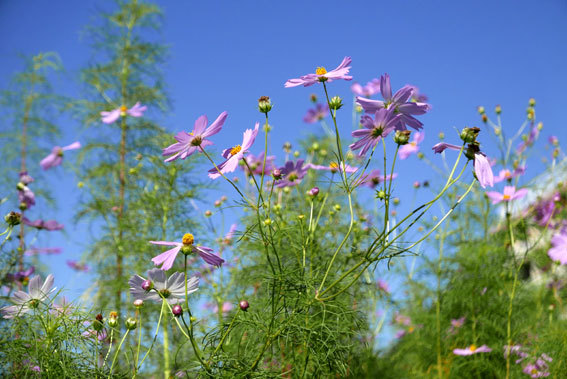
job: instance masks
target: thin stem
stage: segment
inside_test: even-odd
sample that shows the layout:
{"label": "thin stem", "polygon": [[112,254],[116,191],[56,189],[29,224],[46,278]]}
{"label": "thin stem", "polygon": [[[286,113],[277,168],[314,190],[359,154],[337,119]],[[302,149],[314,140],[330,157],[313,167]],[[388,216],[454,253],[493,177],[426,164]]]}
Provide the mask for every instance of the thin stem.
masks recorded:
{"label": "thin stem", "polygon": [[108,378],[111,378],[114,365],[115,365],[116,361],[117,358],[121,348],[125,340],[128,335],[130,330],[128,329],[127,328],[126,332],[121,340],[121,341],[115,353],[110,370]]}
{"label": "thin stem", "polygon": [[221,338],[221,339],[219,343],[209,358],[208,363],[210,364],[212,360],[218,351],[222,346],[224,342],[225,339],[231,330],[235,320],[236,320],[239,314],[241,309],[239,307],[231,322],[229,326]]}

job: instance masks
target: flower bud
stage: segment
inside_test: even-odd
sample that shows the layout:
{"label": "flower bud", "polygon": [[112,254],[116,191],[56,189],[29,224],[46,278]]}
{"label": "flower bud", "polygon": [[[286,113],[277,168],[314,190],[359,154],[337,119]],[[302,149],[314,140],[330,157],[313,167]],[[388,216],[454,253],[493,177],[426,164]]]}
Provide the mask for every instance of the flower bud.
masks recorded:
{"label": "flower bud", "polygon": [[529,105],[530,107],[534,107],[536,104],[536,102],[534,98],[530,98],[529,101]]}
{"label": "flower bud", "polygon": [[300,220],[303,220],[305,217],[305,215],[301,214],[300,214],[296,217]]}
{"label": "flower bud", "polygon": [[26,186],[24,183],[20,182],[18,182],[16,187],[18,191],[22,191],[25,190]]}
{"label": "flower bud", "polygon": [[291,152],[292,146],[290,142],[285,142],[283,146],[283,148],[284,152],[289,153]]}
{"label": "flower bud", "polygon": [[329,104],[329,108],[334,110],[338,110],[339,109],[343,106],[342,100],[339,96],[335,96],[330,100]]}
{"label": "flower bud", "polygon": [[313,151],[317,151],[318,150],[320,146],[319,147],[319,143],[315,142],[313,142],[312,146],[311,144],[311,148]]}
{"label": "flower bud", "polygon": [[495,108],[495,113],[498,115],[500,115],[502,110],[501,105],[496,105]]}
{"label": "flower bud", "polygon": [[480,115],[483,115],[485,112],[485,108],[483,106],[479,106],[478,105],[477,110]]}
{"label": "flower bud", "polygon": [[438,135],[438,137],[440,140],[444,140],[445,136],[446,135],[442,132],[441,131]]}
{"label": "flower bud", "polygon": [[267,226],[272,224],[272,220],[270,218],[266,218],[264,221],[264,225],[266,225]]}
{"label": "flower bud", "polygon": [[101,331],[103,328],[103,322],[104,320],[102,314],[101,315],[100,313],[95,316],[95,320],[93,322],[92,326],[95,331]]}
{"label": "flower bud", "polygon": [[321,149],[319,153],[321,156],[322,157],[326,157],[328,155],[328,151],[325,149]]}
{"label": "flower bud", "polygon": [[356,113],[362,113],[363,109],[360,105],[356,105],[355,108]]}
{"label": "flower bud", "polygon": [[502,130],[502,128],[498,126],[496,128],[495,126],[494,132],[496,136],[499,136],[501,134]]}
{"label": "flower bud", "polygon": [[227,196],[223,195],[220,200],[223,202],[227,201]]}
{"label": "flower bud", "polygon": [[108,323],[109,327],[114,328],[116,328],[117,327],[119,323],[118,324],[118,319],[119,318],[110,316],[108,320]]}
{"label": "flower bud", "polygon": [[244,300],[242,300],[239,302],[239,306],[241,310],[245,311],[249,308],[249,304],[248,301]]}
{"label": "flower bud", "polygon": [[483,114],[482,117],[482,121],[483,123],[487,123],[488,119],[489,118],[485,115],[487,114]]}
{"label": "flower bud", "polygon": [[460,138],[466,143],[471,143],[475,142],[478,135],[480,131],[480,129],[476,127],[471,127],[473,128],[464,127],[460,134]]}
{"label": "flower bud", "polygon": [[421,185],[419,181],[416,181],[413,183],[413,187],[417,189],[418,187],[419,189]]}
{"label": "flower bud", "polygon": [[400,199],[396,197],[396,198],[393,199],[393,204],[395,205],[399,205],[400,201]]}
{"label": "flower bud", "polygon": [[298,157],[300,156],[300,151],[296,150],[295,152],[294,150],[293,156],[297,158]]}
{"label": "flower bud", "polygon": [[6,222],[9,226],[15,226],[21,223],[21,214],[17,212],[11,211],[4,218]]}
{"label": "flower bud", "polygon": [[131,331],[131,330],[135,330],[137,326],[137,322],[135,318],[131,317],[130,317],[126,319],[125,324],[126,328]]}
{"label": "flower bud", "polygon": [[319,192],[319,188],[318,187],[314,187],[308,191],[308,195],[312,197],[313,197],[317,196]]}
{"label": "flower bud", "polygon": [[133,305],[137,308],[141,308],[144,304],[143,300],[141,299],[136,299],[133,303]]}
{"label": "flower bud", "polygon": [[290,187],[285,187],[281,190],[285,193],[283,194],[289,194],[291,191]]}
{"label": "flower bud", "polygon": [[152,289],[153,289],[153,284],[151,280],[147,279],[148,280],[143,281],[141,285],[142,289],[148,292]]}
{"label": "flower bud", "polygon": [[220,200],[216,200],[214,203],[215,208],[216,207],[220,207],[222,204]]}
{"label": "flower bud", "polygon": [[197,318],[193,316],[190,317],[190,322],[193,323],[197,321]]}
{"label": "flower bud", "polygon": [[384,190],[380,190],[376,192],[376,198],[380,200],[384,200],[386,197],[386,192]]}
{"label": "flower bud", "polygon": [[419,159],[423,159],[425,156],[422,152],[418,152],[417,154],[417,158]]}
{"label": "flower bud", "polygon": [[204,214],[207,218],[208,217],[212,216],[212,212],[210,210],[206,210]]}
{"label": "flower bud", "polygon": [[81,181],[77,183],[77,187],[79,188],[83,188],[84,186],[84,182]]}
{"label": "flower bud", "polygon": [[337,212],[341,210],[341,206],[340,204],[336,204],[335,203],[334,208]]}
{"label": "flower bud", "polygon": [[22,211],[25,211],[28,207],[26,203],[25,202],[21,202],[19,205],[19,209]]}
{"label": "flower bud", "polygon": [[401,131],[399,130],[395,132],[394,138],[394,142],[399,145],[406,145],[409,141],[409,140],[411,132],[412,131],[406,130]]}
{"label": "flower bud", "polygon": [[537,130],[540,131],[543,129],[543,122],[539,122],[537,125]]}
{"label": "flower bud", "polygon": [[272,104],[269,97],[265,96],[261,96],[258,101],[258,108],[261,113],[263,113],[267,114],[272,108]]}
{"label": "flower bud", "polygon": [[183,314],[183,310],[181,306],[178,304],[177,304],[172,307],[172,312],[175,317],[179,317]]}
{"label": "flower bud", "polygon": [[277,169],[274,169],[272,172],[272,177],[276,180],[277,180],[281,179],[282,175],[281,170]]}

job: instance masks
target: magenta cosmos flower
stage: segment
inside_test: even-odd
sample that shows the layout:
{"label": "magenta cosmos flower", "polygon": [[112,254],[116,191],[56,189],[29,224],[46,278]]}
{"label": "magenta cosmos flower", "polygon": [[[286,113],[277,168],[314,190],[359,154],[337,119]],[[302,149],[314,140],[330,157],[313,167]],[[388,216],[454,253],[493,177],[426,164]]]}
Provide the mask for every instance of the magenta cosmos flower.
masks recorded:
{"label": "magenta cosmos flower", "polygon": [[276,186],[279,188],[294,186],[300,183],[300,181],[304,178],[308,171],[307,165],[303,165],[304,160],[301,159],[296,162],[290,161],[286,162],[284,166],[279,168],[282,176],[282,179],[278,181]]}
{"label": "magenta cosmos flower", "polygon": [[403,160],[408,158],[411,154],[417,153],[419,150],[419,144],[423,141],[424,137],[424,133],[422,132],[415,132],[412,141],[400,147],[398,154],[399,158]]}
{"label": "magenta cosmos flower", "polygon": [[453,352],[456,355],[466,356],[475,354],[480,353],[487,353],[492,351],[492,349],[485,345],[478,347],[477,348],[474,344],[464,349],[454,349]]}
{"label": "magenta cosmos flower", "polygon": [[498,183],[503,181],[506,180],[510,180],[516,177],[525,173],[525,168],[526,167],[522,166],[517,168],[513,171],[507,170],[509,169],[504,169],[499,172],[498,176],[494,177],[494,183]]}
{"label": "magenta cosmos flower", "polygon": [[331,82],[334,80],[342,79],[345,80],[352,80],[352,76],[348,75],[350,68],[351,58],[347,56],[343,60],[339,66],[333,70],[328,72],[324,67],[317,67],[316,72],[302,76],[296,79],[289,79],[284,85],[286,88],[299,86],[302,85],[305,87],[310,86],[318,82]]}
{"label": "magenta cosmos flower", "polygon": [[370,81],[364,86],[358,83],[354,83],[351,87],[351,91],[355,94],[359,96],[370,97],[375,94],[379,92],[380,92],[380,80],[375,78]]}
{"label": "magenta cosmos flower", "polygon": [[51,231],[62,230],[64,227],[64,225],[60,224],[55,220],[49,220],[45,221],[41,220],[30,221],[28,218],[24,217],[23,219],[23,223],[28,226],[33,227],[39,230],[44,230]]}
{"label": "magenta cosmos flower", "polygon": [[502,202],[502,201],[509,202],[513,200],[523,198],[527,194],[528,190],[524,188],[516,191],[516,188],[513,186],[505,186],[503,192],[504,193],[500,193],[495,191],[489,191],[485,194],[492,200],[492,204],[496,204]]}
{"label": "magenta cosmos flower", "polygon": [[152,259],[152,262],[157,266],[162,265],[161,269],[165,271],[169,270],[173,265],[174,260],[181,250],[185,254],[197,253],[204,261],[211,265],[219,267],[224,263],[224,259],[221,258],[212,253],[213,249],[206,247],[193,245],[194,241],[194,236],[190,233],[186,233],[183,237],[181,242],[155,241],[149,241],[152,245],[175,246],[173,249],[168,250]]}
{"label": "magenta cosmos flower", "polygon": [[363,177],[361,181],[361,184],[371,188],[374,188],[381,183],[382,183],[387,180],[395,179],[397,176],[397,172],[392,175],[382,175],[381,171],[379,170],[373,170],[368,174]]}
{"label": "magenta cosmos flower", "polygon": [[460,151],[461,147],[459,146],[443,142],[441,142],[433,146],[432,150],[434,150],[434,153],[442,153],[445,149]]}
{"label": "magenta cosmos flower", "polygon": [[319,103],[317,104],[316,104],[315,108],[309,109],[303,118],[303,121],[310,124],[315,123],[322,120],[329,115],[329,108],[327,104],[323,104]]}
{"label": "magenta cosmos flower", "polygon": [[208,175],[211,179],[215,179],[221,176],[221,173],[224,174],[235,171],[238,166],[239,161],[243,158],[253,144],[258,133],[259,127],[259,123],[257,122],[254,129],[246,129],[243,135],[243,140],[241,145],[237,145],[231,148],[225,149],[222,154],[222,155],[226,160],[208,171]]}
{"label": "magenta cosmos flower", "polygon": [[141,106],[140,102],[136,102],[136,103],[133,107],[129,109],[124,105],[120,107],[110,111],[104,111],[100,112],[102,121],[103,123],[108,124],[114,123],[116,121],[121,117],[129,116],[134,117],[142,117],[147,108],[146,106]]}
{"label": "magenta cosmos flower", "polygon": [[357,103],[368,113],[373,113],[380,109],[391,109],[401,116],[396,125],[396,130],[406,130],[406,125],[418,130],[424,126],[420,121],[413,117],[413,115],[423,115],[431,109],[430,105],[426,103],[410,101],[416,87],[409,85],[404,86],[393,95],[391,89],[390,78],[388,74],[383,74],[380,80],[380,90],[384,101],[367,99],[363,97],[357,97]]}
{"label": "magenta cosmos flower", "polygon": [[554,261],[556,261],[563,265],[567,265],[567,233],[561,233],[553,236],[551,242],[552,248],[548,250],[548,256]]}
{"label": "magenta cosmos flower", "polygon": [[227,117],[228,113],[224,110],[211,125],[207,127],[208,119],[206,115],[202,115],[195,121],[193,131],[189,133],[184,132],[180,132],[174,137],[178,142],[163,149],[162,156],[169,156],[164,162],[170,162],[179,159],[183,160],[200,149],[213,144],[207,138],[218,133],[222,128]]}
{"label": "magenta cosmos flower", "polygon": [[367,115],[363,115],[361,118],[362,129],[359,129],[352,132],[352,136],[360,139],[349,146],[352,151],[360,150],[358,155],[361,156],[365,155],[369,149],[373,147],[384,137],[394,130],[400,119],[401,115],[395,113],[393,109],[385,109],[384,108],[376,110],[374,119]]}
{"label": "magenta cosmos flower", "polygon": [[245,164],[240,167],[249,175],[261,175],[264,171],[264,175],[266,175],[274,169],[274,164],[275,156],[267,156],[265,163],[265,169],[263,170],[264,164],[264,152],[261,152],[258,156],[252,155],[254,154],[249,154],[245,157],[243,159],[248,165],[252,171],[252,173]]}
{"label": "magenta cosmos flower", "polygon": [[49,168],[57,166],[61,164],[63,159],[63,152],[69,150],[73,150],[78,149],[82,146],[78,141],[64,147],[55,146],[50,154],[40,161],[40,166],[45,170],[49,169]]}

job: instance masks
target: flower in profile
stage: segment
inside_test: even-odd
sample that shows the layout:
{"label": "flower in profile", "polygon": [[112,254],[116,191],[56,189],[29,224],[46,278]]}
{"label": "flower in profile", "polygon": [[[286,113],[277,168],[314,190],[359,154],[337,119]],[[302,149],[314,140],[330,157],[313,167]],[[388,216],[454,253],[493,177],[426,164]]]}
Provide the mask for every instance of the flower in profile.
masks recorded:
{"label": "flower in profile", "polygon": [[528,190],[524,188],[518,190],[513,186],[505,186],[503,192],[504,193],[500,193],[495,191],[489,191],[485,194],[492,200],[492,204],[496,204],[502,202],[502,201],[509,202],[513,200],[523,198],[527,194]]}
{"label": "flower in profile", "polygon": [[233,223],[230,227],[228,233],[224,236],[223,241],[224,244],[228,245],[232,244],[234,236],[235,233],[237,228],[237,224]]}
{"label": "flower in profile", "polygon": [[432,150],[434,150],[434,153],[442,153],[445,149],[460,151],[461,149],[461,147],[453,144],[451,144],[444,142],[440,142],[433,146]]}
{"label": "flower in profile", "polygon": [[423,125],[420,121],[413,117],[415,115],[422,115],[429,111],[431,107],[428,103],[411,101],[412,96],[416,87],[409,85],[404,86],[393,95],[391,89],[390,78],[388,74],[383,74],[380,80],[380,90],[384,101],[367,99],[363,97],[357,97],[357,103],[368,113],[373,113],[380,109],[390,109],[400,116],[395,126],[397,130],[406,130],[406,125],[418,130],[422,129]]}
{"label": "flower in profile", "polygon": [[33,182],[34,180],[28,173],[27,171],[23,171],[19,173],[19,181],[21,182],[25,185],[27,185]]}
{"label": "flower in profile", "polygon": [[183,301],[185,297],[185,284],[187,285],[187,293],[190,294],[198,290],[199,279],[194,276],[187,280],[187,283],[185,283],[185,274],[177,271],[168,278],[162,269],[154,268],[148,271],[148,277],[153,285],[153,289],[146,291],[141,285],[148,280],[138,275],[132,276],[129,281],[131,295],[135,299],[140,299],[144,301],[150,300],[158,303],[162,301],[162,296],[166,299],[168,303],[173,304],[179,303]]}
{"label": "flower in profile", "polygon": [[60,254],[62,251],[62,249],[57,247],[53,248],[41,248],[31,247],[23,253],[26,256],[30,256],[44,254],[48,255],[55,254]]}
{"label": "flower in profile", "polygon": [[208,119],[206,115],[202,115],[195,121],[193,131],[189,133],[183,131],[178,133],[174,138],[178,141],[175,143],[162,150],[162,156],[169,156],[164,162],[170,162],[179,159],[183,160],[200,149],[213,144],[207,138],[220,132],[228,115],[227,111],[223,111],[211,125],[207,127]]}
{"label": "flower in profile", "polygon": [[411,86],[413,87],[413,91],[412,95],[411,100],[418,103],[424,103],[428,101],[428,96],[427,96],[424,94],[420,93],[419,88],[415,86]]}
{"label": "flower in profile", "polygon": [[133,107],[129,109],[123,105],[120,107],[110,111],[104,111],[100,112],[101,118],[103,123],[108,124],[114,123],[116,121],[121,117],[126,117],[127,115],[133,117],[142,117],[147,108],[146,106],[141,106],[140,102],[136,102],[136,103]]}
{"label": "flower in profile", "polygon": [[253,144],[258,133],[259,127],[259,123],[257,122],[254,129],[246,129],[243,135],[243,140],[241,145],[237,145],[231,148],[225,149],[222,154],[222,155],[226,160],[208,171],[208,175],[211,179],[215,179],[221,176],[221,173],[224,174],[235,171],[239,162],[244,156]]}
{"label": "flower in profile", "polygon": [[[241,168],[249,175],[262,175],[263,168],[264,164],[264,152],[262,152],[256,156],[250,153],[245,157],[243,159],[248,165],[252,171],[248,169],[247,165],[241,165]],[[274,164],[275,156],[267,156],[266,159],[264,171],[264,175],[268,175],[274,168]]]}
{"label": "flower in profile", "polygon": [[327,104],[323,104],[319,103],[313,108],[309,109],[303,118],[303,121],[310,124],[315,123],[322,120],[329,115],[329,108]]}
{"label": "flower in profile", "polygon": [[44,301],[56,289],[53,288],[54,278],[51,274],[46,277],[45,282],[42,282],[41,277],[37,275],[31,278],[28,285],[28,293],[21,291],[16,291],[10,299],[15,304],[1,309],[4,318],[12,318],[26,313],[33,309],[38,307],[39,303]]}
{"label": "flower in profile", "polygon": [[422,132],[414,132],[412,141],[406,144],[401,146],[398,152],[398,154],[399,158],[403,160],[408,158],[411,154],[417,153],[419,150],[419,144],[423,141],[424,137],[424,133]]}
{"label": "flower in profile", "polygon": [[62,230],[64,227],[64,225],[60,224],[55,220],[49,220],[45,221],[40,219],[33,221],[29,220],[25,216],[22,221],[26,225],[33,227],[39,230],[44,230],[51,231]]}
{"label": "flower in profile", "polygon": [[560,193],[556,192],[548,199],[541,201],[535,205],[535,221],[541,226],[545,226],[549,224],[551,219],[556,212],[556,202],[560,200]]}
{"label": "flower in profile", "polygon": [[316,72],[299,77],[301,78],[291,79],[287,80],[284,86],[287,88],[294,87],[302,85],[305,87],[310,86],[318,82],[331,82],[334,80],[342,79],[345,80],[352,80],[352,76],[348,75],[350,68],[351,58],[347,56],[343,60],[339,66],[333,70],[328,72],[324,67],[317,67]]}
{"label": "flower in profile", "polygon": [[25,206],[26,207],[22,209],[28,209],[32,206],[35,205],[35,195],[31,189],[22,183],[20,182],[17,187],[18,191],[18,200],[20,204],[24,204]]}
{"label": "flower in profile", "polygon": [[360,184],[372,188],[374,188],[385,181],[391,180],[396,178],[397,176],[397,172],[392,175],[382,175],[381,171],[377,169],[376,169],[365,175],[361,180]]}
{"label": "flower in profile", "polygon": [[480,152],[476,152],[474,155],[474,170],[478,181],[482,188],[486,188],[486,186],[490,186],[490,187],[494,186],[494,178],[490,162],[488,160],[484,154]]}
{"label": "flower in profile", "polygon": [[384,108],[376,110],[374,119],[367,115],[363,115],[361,118],[361,123],[363,128],[353,131],[352,136],[360,139],[349,146],[352,151],[360,149],[359,156],[365,155],[368,150],[373,147],[384,137],[394,130],[399,121],[401,115],[395,113],[393,109],[385,109]]}
{"label": "flower in profile", "polygon": [[374,78],[365,85],[363,87],[360,83],[355,83],[351,86],[351,90],[354,94],[359,96],[370,97],[379,92],[380,92],[380,79]]}
{"label": "flower in profile", "polygon": [[516,177],[525,173],[525,166],[519,166],[521,167],[517,167],[514,171],[507,170],[509,169],[504,169],[499,172],[498,176],[494,177],[494,183],[498,183],[503,181],[506,180],[510,180]]}
{"label": "flower in profile", "polygon": [[45,170],[57,166],[61,164],[63,159],[63,151],[73,150],[81,148],[81,143],[77,141],[69,145],[63,147],[55,146],[52,150],[50,154],[40,161],[40,166]]}
{"label": "flower in profile", "polygon": [[518,146],[516,150],[517,154],[522,154],[527,148],[528,147],[532,145],[538,137],[540,131],[539,124],[537,125],[533,125],[531,128],[530,133],[527,138],[524,139]]}
{"label": "flower in profile", "polygon": [[567,265],[567,233],[563,232],[563,233],[556,234],[552,237],[551,242],[552,247],[548,251],[548,256],[554,261],[558,262],[563,265]]}
{"label": "flower in profile", "polygon": [[78,262],[79,261],[73,260],[67,260],[66,263],[69,267],[76,271],[83,272],[87,272],[89,271],[89,267],[86,264]]}
{"label": "flower in profile", "polygon": [[492,351],[492,349],[485,345],[479,346],[481,347],[475,347],[477,346],[473,344],[466,348],[462,349],[454,349],[453,352],[456,355],[466,356],[475,354],[480,353],[487,353]]}
{"label": "flower in profile", "polygon": [[[303,167],[310,169],[318,170],[329,171],[334,174],[340,171],[342,172],[343,170],[343,163],[338,164],[335,162],[331,162],[328,166],[311,164],[307,164]],[[353,173],[357,171],[359,167],[353,167],[347,164],[346,163],[344,170],[347,173]]]}
{"label": "flower in profile", "polygon": [[279,168],[281,175],[281,179],[277,182],[276,186],[279,188],[294,186],[300,183],[300,181],[304,178],[308,171],[307,165],[303,165],[304,160],[300,159],[295,162],[291,161],[286,162],[284,166]]}
{"label": "flower in profile", "polygon": [[212,253],[213,249],[207,247],[194,245],[194,236],[190,233],[186,233],[183,237],[181,242],[157,241],[149,241],[152,245],[175,246],[173,249],[168,250],[152,259],[152,262],[157,266],[162,265],[161,269],[165,271],[170,269],[173,265],[173,263],[177,255],[181,251],[187,255],[192,253],[196,253],[206,262],[211,265],[220,267],[225,260]]}
{"label": "flower in profile", "polygon": [[23,284],[23,285],[27,285],[29,282],[29,276],[30,276],[35,272],[35,268],[36,267],[32,266],[26,270],[19,271],[15,273],[10,273],[6,274],[6,280],[12,282],[19,282]]}

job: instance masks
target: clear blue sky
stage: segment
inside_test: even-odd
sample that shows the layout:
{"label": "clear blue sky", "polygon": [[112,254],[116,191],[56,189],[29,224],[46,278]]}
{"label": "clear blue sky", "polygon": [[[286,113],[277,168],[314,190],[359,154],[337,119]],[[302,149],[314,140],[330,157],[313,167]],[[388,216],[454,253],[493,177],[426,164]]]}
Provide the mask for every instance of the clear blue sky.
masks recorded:
{"label": "clear blue sky", "polygon": [[[169,93],[174,102],[173,112],[160,122],[173,132],[191,128],[195,119],[204,112],[213,118],[225,109],[229,112],[227,126],[215,141],[218,147],[240,143],[242,131],[262,119],[256,108],[256,99],[262,95],[270,95],[275,105],[271,118],[274,128],[272,148],[277,152],[284,141],[296,139],[318,128],[301,122],[311,92],[322,94],[318,87],[283,89],[284,80],[314,71],[316,66],[335,67],[345,55],[353,56],[352,70],[355,80],[363,83],[386,72],[390,73],[395,90],[407,83],[417,85],[430,99],[434,109],[421,119],[425,124],[426,139],[423,150],[434,144],[440,130],[450,136],[452,128],[480,124],[475,106],[482,104],[490,109],[497,104],[502,104],[505,128],[515,129],[521,120],[529,97],[537,98],[537,117],[545,123],[543,137],[554,134],[567,141],[564,99],[567,80],[567,2],[560,0],[536,1],[358,1],[354,2],[258,1],[163,1],[158,1],[164,12],[163,41],[171,46],[170,57],[164,69]],[[94,18],[96,9],[113,10],[113,1],[99,0],[64,1],[60,0],[26,2],[14,0],[2,0],[0,4],[0,88],[5,88],[11,75],[22,68],[16,53],[33,54],[43,51],[59,52],[67,71],[65,76],[54,83],[56,90],[71,96],[78,94],[77,73],[93,56],[86,42],[80,39],[80,31]],[[58,219],[67,225],[67,234],[52,234],[44,241],[46,245],[64,247],[65,253],[48,260],[58,275],[57,286],[86,288],[80,277],[62,265],[71,256],[77,256],[90,237],[79,234],[84,227],[73,227],[71,220],[76,188],[60,167],[51,184],[59,199]],[[425,180],[414,157],[402,163],[399,171],[408,170],[413,174],[397,183],[400,197],[410,192],[413,179]],[[65,120],[61,127],[65,134],[61,145],[80,139],[84,131],[82,126]],[[350,100],[349,82],[335,82],[330,91]],[[345,135],[350,128],[350,110],[348,106],[341,118]],[[220,192],[211,195],[211,199],[220,196]]]}

